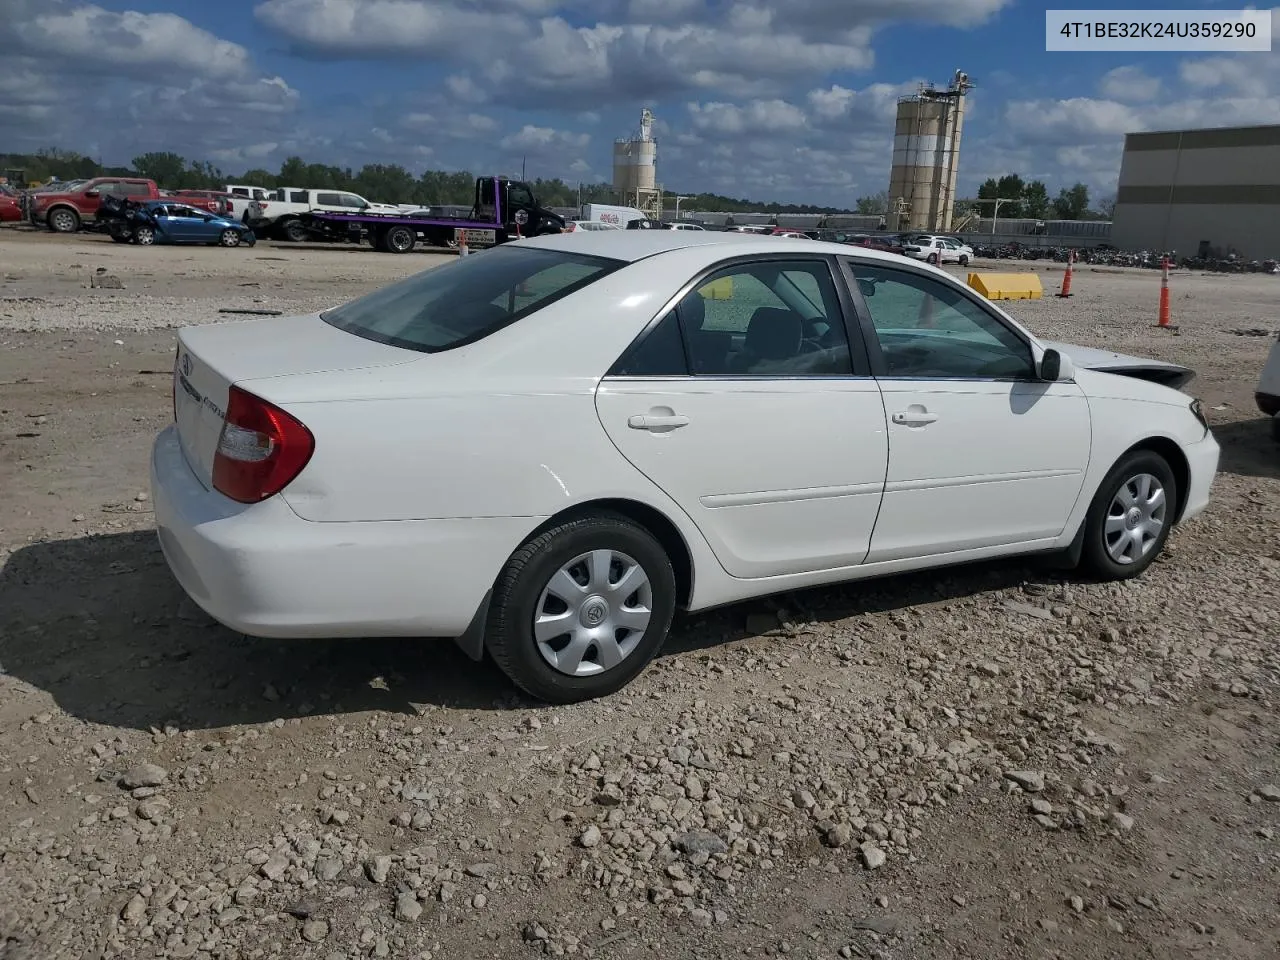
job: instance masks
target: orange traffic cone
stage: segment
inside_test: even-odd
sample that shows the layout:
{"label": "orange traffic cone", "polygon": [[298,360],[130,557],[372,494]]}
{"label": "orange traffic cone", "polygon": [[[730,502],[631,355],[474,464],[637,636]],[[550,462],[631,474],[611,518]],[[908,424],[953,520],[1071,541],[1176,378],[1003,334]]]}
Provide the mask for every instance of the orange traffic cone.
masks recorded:
{"label": "orange traffic cone", "polygon": [[1161,262],[1162,273],[1158,320],[1157,328],[1177,331],[1177,326],[1171,324],[1169,284],[1169,257],[1164,257]]}
{"label": "orange traffic cone", "polygon": [[1071,287],[1073,275],[1073,266],[1075,255],[1074,250],[1069,251],[1069,256],[1064,274],[1060,292],[1056,295],[1060,298],[1067,298],[1071,296]]}
{"label": "orange traffic cone", "polygon": [[466,256],[470,253],[467,241],[467,233],[465,229],[457,229],[455,235],[458,246],[458,256]]}

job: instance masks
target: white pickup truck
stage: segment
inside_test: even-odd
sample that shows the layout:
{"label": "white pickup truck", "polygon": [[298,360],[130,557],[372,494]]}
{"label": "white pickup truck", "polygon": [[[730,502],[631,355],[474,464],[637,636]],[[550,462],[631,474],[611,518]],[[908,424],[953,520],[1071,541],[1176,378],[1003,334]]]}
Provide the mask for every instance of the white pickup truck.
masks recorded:
{"label": "white pickup truck", "polygon": [[282,187],[268,193],[264,199],[254,200],[250,205],[246,221],[259,236],[275,235],[291,241],[302,242],[311,237],[299,218],[302,214],[313,212],[381,214],[397,214],[402,212],[397,205],[374,203],[354,193],[334,190],[313,190],[290,187]]}

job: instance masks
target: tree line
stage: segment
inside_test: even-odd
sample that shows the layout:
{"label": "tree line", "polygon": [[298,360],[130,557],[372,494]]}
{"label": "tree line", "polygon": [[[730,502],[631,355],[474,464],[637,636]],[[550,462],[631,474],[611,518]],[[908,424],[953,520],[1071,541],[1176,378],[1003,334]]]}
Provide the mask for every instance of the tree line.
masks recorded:
{"label": "tree line", "polygon": [[[398,164],[368,164],[359,169],[308,162],[297,156],[287,158],[276,173],[260,167],[232,176],[207,161],[192,161],[174,152],[150,152],[134,158],[130,167],[109,167],[81,154],[48,148],[35,154],[0,154],[0,174],[10,170],[22,170],[26,182],[44,182],[53,177],[65,180],[103,176],[136,176],[153,179],[165,189],[220,189],[230,183],[273,188],[284,186],[353,191],[375,202],[429,205],[472,205],[475,176],[471,171],[428,170],[418,176]],[[712,193],[681,194],[681,211],[719,211],[739,213],[849,213],[846,209],[805,204],[785,204],[728,197]],[[617,200],[610,184],[570,183],[560,179],[539,178],[528,181],[540,203],[550,207],[576,207],[581,203],[613,203]]]}
{"label": "tree line", "polygon": [[[1078,182],[1071,186],[1062,188],[1052,200],[1046,186],[1041,180],[1024,181],[1019,174],[1008,174],[998,178],[988,178],[978,189],[978,199],[989,201],[1001,200],[998,217],[1008,219],[1023,218],[1069,220],[1095,220],[1110,219],[1114,211],[1114,199],[1108,198],[1099,202],[1095,208],[1091,208],[1089,191],[1086,185]],[[994,202],[977,204],[981,216],[991,217],[995,206]]]}

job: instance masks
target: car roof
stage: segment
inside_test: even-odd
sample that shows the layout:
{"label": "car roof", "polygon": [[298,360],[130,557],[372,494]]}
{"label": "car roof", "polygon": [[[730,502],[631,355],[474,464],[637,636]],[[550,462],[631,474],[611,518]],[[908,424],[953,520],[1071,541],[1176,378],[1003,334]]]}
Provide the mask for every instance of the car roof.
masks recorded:
{"label": "car roof", "polygon": [[[589,239],[575,233],[546,235],[521,239],[516,242],[523,246],[568,252],[591,254],[631,263],[666,252],[696,247],[706,247],[709,261],[756,253],[793,253],[806,251],[816,254],[853,255],[847,245],[811,239],[712,231],[672,230],[619,230],[601,232]],[[900,263],[902,258],[894,254],[861,247],[855,255],[864,259]]]}

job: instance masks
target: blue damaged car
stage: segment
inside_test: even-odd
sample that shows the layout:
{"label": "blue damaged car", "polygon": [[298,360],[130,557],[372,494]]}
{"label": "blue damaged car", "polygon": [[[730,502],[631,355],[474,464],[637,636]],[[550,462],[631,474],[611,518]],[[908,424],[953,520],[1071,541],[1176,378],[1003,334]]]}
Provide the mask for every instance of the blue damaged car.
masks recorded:
{"label": "blue damaged car", "polygon": [[181,202],[170,200],[152,200],[135,203],[127,203],[111,221],[108,228],[114,241],[147,245],[164,243],[220,245],[226,247],[256,244],[256,238],[252,230],[241,222],[216,215]]}

